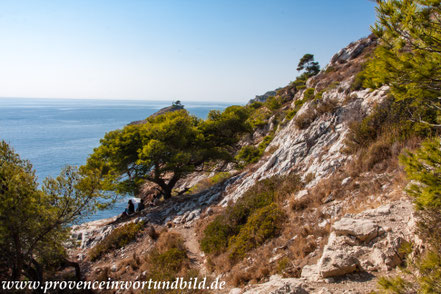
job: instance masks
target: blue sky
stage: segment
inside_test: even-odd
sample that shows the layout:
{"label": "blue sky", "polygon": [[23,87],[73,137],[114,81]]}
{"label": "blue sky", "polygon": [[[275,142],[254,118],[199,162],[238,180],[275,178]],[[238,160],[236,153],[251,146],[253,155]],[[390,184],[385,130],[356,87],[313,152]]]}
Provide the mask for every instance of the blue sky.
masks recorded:
{"label": "blue sky", "polygon": [[297,76],[296,66],[303,53],[312,53],[323,67],[336,52],[349,43],[369,34],[369,26],[375,22],[374,3],[367,0],[265,0],[204,0],[86,0],[43,1],[35,0],[0,0],[0,97],[124,99],[231,101],[243,103],[254,96],[287,84]]}

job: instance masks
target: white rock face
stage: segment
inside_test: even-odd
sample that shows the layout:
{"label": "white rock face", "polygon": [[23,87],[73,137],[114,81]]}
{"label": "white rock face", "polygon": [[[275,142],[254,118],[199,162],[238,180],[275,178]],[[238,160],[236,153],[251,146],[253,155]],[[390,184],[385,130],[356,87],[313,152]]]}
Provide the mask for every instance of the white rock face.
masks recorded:
{"label": "white rock face", "polygon": [[[408,219],[407,215],[412,211],[412,204],[409,202],[397,201],[397,203],[389,204],[365,211],[351,217],[345,217],[334,223],[326,246],[324,247],[322,256],[317,264],[305,266],[302,270],[301,277],[309,281],[315,281],[325,278],[341,276],[361,270],[366,271],[390,270],[402,263],[404,255],[400,252],[400,248],[407,242],[405,236],[408,238],[412,235],[411,230],[408,225]],[[393,222],[388,215],[394,215]],[[382,228],[387,226],[387,230]]]}
{"label": "white rock face", "polygon": [[355,272],[359,266],[359,262],[357,258],[353,256],[353,252],[349,252],[343,249],[335,250],[331,250],[331,248],[326,248],[318,266],[320,276],[324,278],[344,275],[350,273]]}
{"label": "white rock face", "polygon": [[343,218],[335,223],[334,222],[333,228],[334,232],[338,235],[346,235],[353,236],[357,238],[361,241],[368,242],[377,236],[378,232],[379,226],[375,224],[373,220],[363,219]]}
{"label": "white rock face", "polygon": [[[293,119],[284,126],[280,127],[273,140],[266,149],[277,149],[268,157],[264,157],[255,165],[260,167],[251,173],[246,172],[240,176],[240,180],[236,181],[232,190],[227,192],[221,203],[224,207],[231,200],[235,201],[257,181],[276,175],[283,175],[294,172],[304,176],[308,174],[314,174],[316,178],[307,185],[312,187],[321,179],[325,178],[344,164],[349,156],[341,152],[345,146],[344,141],[349,129],[347,124],[356,117],[360,117],[363,113],[367,113],[372,109],[374,104],[381,102],[386,97],[388,88],[384,87],[374,91],[366,90],[355,92],[359,98],[349,103],[344,102],[346,94],[335,89],[325,93],[322,99],[339,101],[339,109],[332,114],[326,113],[319,117],[303,130],[298,129],[295,124],[296,117],[307,111],[311,103],[306,103],[300,110]],[[297,99],[303,99],[302,92]]]}

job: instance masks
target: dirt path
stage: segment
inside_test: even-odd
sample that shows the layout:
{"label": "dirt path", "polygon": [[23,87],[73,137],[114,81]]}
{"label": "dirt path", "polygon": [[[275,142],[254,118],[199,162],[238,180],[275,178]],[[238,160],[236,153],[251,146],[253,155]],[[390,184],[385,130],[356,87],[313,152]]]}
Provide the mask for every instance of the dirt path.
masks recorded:
{"label": "dirt path", "polygon": [[189,228],[183,228],[185,227],[176,228],[176,231],[181,234],[185,241],[184,243],[188,250],[188,254],[190,259],[195,266],[199,269],[201,274],[204,275],[208,273],[208,272],[205,266],[205,260],[203,252],[200,249],[199,244],[196,238],[195,228],[192,226]]}

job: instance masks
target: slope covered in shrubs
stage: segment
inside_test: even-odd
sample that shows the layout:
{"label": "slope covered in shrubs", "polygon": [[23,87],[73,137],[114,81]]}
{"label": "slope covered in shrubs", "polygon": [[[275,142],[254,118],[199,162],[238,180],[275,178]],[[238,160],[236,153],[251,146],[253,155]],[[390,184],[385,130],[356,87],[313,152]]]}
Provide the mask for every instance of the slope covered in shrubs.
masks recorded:
{"label": "slope covered in shrubs", "polygon": [[288,196],[300,189],[303,185],[300,179],[297,175],[289,175],[287,176],[277,176],[259,181],[251,188],[235,203],[228,206],[225,211],[216,217],[205,229],[200,244],[203,251],[207,253],[217,255],[226,252],[229,254],[229,258],[233,261],[243,258],[247,252],[259,246],[268,240],[278,235],[282,227],[284,218],[284,213],[280,205]]}

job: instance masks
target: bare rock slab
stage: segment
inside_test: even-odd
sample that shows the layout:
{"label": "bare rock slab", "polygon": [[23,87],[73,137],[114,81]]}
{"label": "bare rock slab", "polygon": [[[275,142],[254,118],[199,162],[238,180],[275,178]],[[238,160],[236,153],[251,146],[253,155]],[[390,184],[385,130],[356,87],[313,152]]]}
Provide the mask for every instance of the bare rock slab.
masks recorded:
{"label": "bare rock slab", "polygon": [[374,221],[367,219],[342,218],[338,221],[334,223],[333,228],[334,232],[338,235],[346,235],[353,236],[363,242],[368,242],[377,236],[378,234],[379,227]]}
{"label": "bare rock slab", "polygon": [[359,260],[346,250],[326,250],[326,248],[320,260],[318,265],[320,276],[324,278],[340,276],[354,272],[359,269]]}

